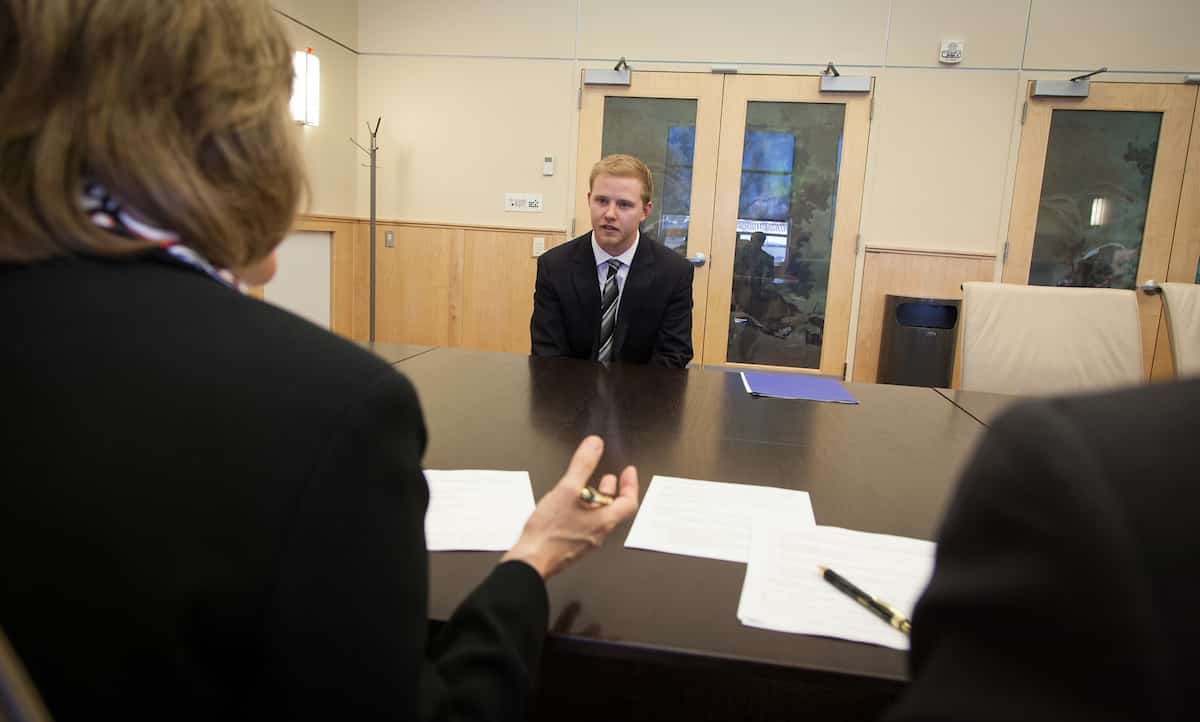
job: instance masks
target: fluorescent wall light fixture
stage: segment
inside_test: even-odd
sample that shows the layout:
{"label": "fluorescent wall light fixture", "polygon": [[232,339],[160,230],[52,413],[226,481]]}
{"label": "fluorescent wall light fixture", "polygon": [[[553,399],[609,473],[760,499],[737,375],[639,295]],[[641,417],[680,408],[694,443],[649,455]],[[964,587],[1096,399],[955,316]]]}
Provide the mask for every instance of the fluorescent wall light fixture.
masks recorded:
{"label": "fluorescent wall light fixture", "polygon": [[294,76],[293,89],[290,105],[292,117],[297,123],[314,127],[319,125],[320,93],[320,61],[310,47],[303,51],[296,51],[293,56]]}

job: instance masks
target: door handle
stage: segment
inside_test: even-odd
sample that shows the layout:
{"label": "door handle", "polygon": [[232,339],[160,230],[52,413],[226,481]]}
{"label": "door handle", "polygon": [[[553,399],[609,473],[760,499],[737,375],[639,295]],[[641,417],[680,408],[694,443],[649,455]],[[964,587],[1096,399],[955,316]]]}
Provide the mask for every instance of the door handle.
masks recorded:
{"label": "door handle", "polygon": [[705,265],[707,260],[706,256],[702,251],[692,256],[686,257],[686,260],[694,266],[701,267]]}

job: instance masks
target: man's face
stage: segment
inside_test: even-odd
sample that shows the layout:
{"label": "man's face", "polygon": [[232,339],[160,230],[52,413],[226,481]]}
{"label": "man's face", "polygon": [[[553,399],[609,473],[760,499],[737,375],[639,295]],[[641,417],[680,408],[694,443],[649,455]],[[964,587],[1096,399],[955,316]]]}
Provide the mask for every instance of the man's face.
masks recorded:
{"label": "man's face", "polygon": [[652,203],[642,203],[641,196],[643,188],[640,179],[601,175],[596,177],[588,197],[594,238],[599,246],[611,255],[616,256],[626,251],[634,242],[639,224],[649,215]]}

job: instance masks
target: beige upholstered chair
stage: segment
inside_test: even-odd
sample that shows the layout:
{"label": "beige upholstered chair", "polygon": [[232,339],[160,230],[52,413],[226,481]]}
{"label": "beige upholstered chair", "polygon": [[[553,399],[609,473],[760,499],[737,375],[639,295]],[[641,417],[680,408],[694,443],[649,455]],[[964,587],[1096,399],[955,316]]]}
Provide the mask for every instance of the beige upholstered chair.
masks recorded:
{"label": "beige upholstered chair", "polygon": [[1164,308],[1167,315],[1167,325],[1176,376],[1200,375],[1200,285],[1187,283],[1165,283],[1161,285],[1164,302]]}
{"label": "beige upholstered chair", "polygon": [[0,629],[0,722],[51,722],[51,718],[4,633]]}
{"label": "beige upholstered chair", "polygon": [[962,389],[1026,395],[1065,393],[1141,383],[1144,378],[1138,304],[1135,292],[1115,289],[1065,288],[971,282],[963,284],[961,381]]}

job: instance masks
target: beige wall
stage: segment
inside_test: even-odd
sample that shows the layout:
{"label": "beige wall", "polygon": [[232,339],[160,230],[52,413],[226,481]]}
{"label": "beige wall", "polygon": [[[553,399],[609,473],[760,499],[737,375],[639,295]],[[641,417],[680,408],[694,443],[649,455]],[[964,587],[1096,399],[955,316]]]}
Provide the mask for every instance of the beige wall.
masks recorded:
{"label": "beige wall", "polygon": [[570,58],[575,52],[576,0],[524,0],[518,3],[503,3],[486,0],[359,0],[361,52],[438,55],[505,56],[528,58]]}
{"label": "beige wall", "polygon": [[992,252],[1002,243],[1007,225],[1001,221],[1010,153],[1011,127],[1019,122],[1017,71],[944,71],[937,69],[888,69],[877,72],[876,110],[872,124],[863,217],[860,228],[865,245],[950,250]]}
{"label": "beige wall", "polygon": [[1195,37],[1200,26],[1200,3],[1195,0],[1153,0],[1149,2],[1129,2],[1125,0],[1038,0],[1033,4],[1024,66],[1033,69],[1065,69],[1107,67],[1126,71],[1181,72],[1196,73],[1200,65],[1200,44]]}
{"label": "beige wall", "polygon": [[[1183,72],[1200,72],[1200,46],[1191,36],[1200,23],[1200,4],[1193,0],[1150,0],[1141,4],[1077,0],[996,0],[987,3],[950,0],[743,0],[699,0],[688,5],[640,0],[537,0],[516,4],[474,0],[359,0],[358,138],[364,120],[384,116],[379,194],[379,216],[398,219],[566,229],[571,222],[578,115],[576,97],[580,68],[606,66],[623,54],[636,68],[706,72],[713,63],[738,65],[740,71],[813,75],[831,58],[847,73],[875,75],[877,93],[861,228],[866,244],[972,252],[999,252],[1004,241],[1025,82],[1050,70],[1053,77],[1103,64],[1113,71],[1107,78],[1179,82]],[[543,214],[507,213],[500,209],[504,192],[541,192],[547,207]],[[942,38],[966,41],[966,58],[960,67],[940,67],[936,55]],[[357,171],[357,213],[367,213],[366,171]],[[541,157],[549,152],[557,161],[555,177],[541,176]]]}
{"label": "beige wall", "polygon": [[[573,63],[559,61],[362,55],[359,62],[359,130],[356,136],[366,145],[365,123],[381,116],[377,211],[379,218],[466,224],[562,229],[568,221],[568,158],[575,153],[570,136],[575,117]],[[545,211],[538,213],[504,212],[504,193],[542,193]],[[365,217],[369,214],[369,169],[358,168],[358,215]],[[555,176],[542,176],[542,158],[547,154],[557,159]]]}
{"label": "beige wall", "polygon": [[966,41],[966,56],[959,68],[1014,68],[1020,65],[1030,0],[990,0],[986,2],[963,2],[959,0],[893,0],[887,56],[888,66],[936,67],[941,39]]}
{"label": "beige wall", "polygon": [[[531,0],[517,4],[477,0],[343,0],[274,0],[277,7],[360,52],[331,58],[325,86],[345,84],[323,108],[332,132],[306,133],[306,148],[314,178],[314,212],[367,214],[367,172],[337,138],[353,135],[365,143],[364,122],[382,115],[379,217],[403,220],[567,230],[571,223],[578,123],[576,96],[580,69],[608,67],[623,54],[636,69],[709,72],[711,64],[735,64],[742,73],[815,74],[831,59],[846,73],[875,75],[876,101],[871,130],[861,229],[864,245],[1000,255],[1006,235],[1026,82],[1036,78],[1061,78],[1106,64],[1111,72],[1097,80],[1181,83],[1183,73],[1200,73],[1199,2],[1192,0],[993,0],[987,3],[952,0],[698,0],[689,4],[627,0]],[[501,208],[504,192],[542,192],[547,207],[542,214],[505,213]],[[936,55],[942,38],[966,41],[965,61],[958,67],[940,67]],[[857,319],[864,263],[859,251],[852,319]],[[555,156],[555,176],[541,176],[541,157]],[[308,41],[299,25],[292,31],[299,44]]]}
{"label": "beige wall", "polygon": [[272,6],[281,13],[303,24],[356,51],[359,49],[359,0],[271,0]]}
{"label": "beige wall", "polygon": [[642,0],[581,0],[579,55],[584,58],[614,58],[623,55],[630,59],[677,61],[760,63],[824,63],[831,58],[840,64],[877,65],[883,61],[889,0],[752,0],[734,3],[727,0],[693,0],[689,3],[649,2]]}
{"label": "beige wall", "polygon": [[[308,211],[312,213],[349,216],[356,212],[356,173],[361,153],[349,141],[358,126],[358,54],[329,39],[335,33],[352,40],[357,37],[357,22],[351,23],[332,11],[333,7],[347,6],[348,16],[353,15],[356,4],[351,0],[324,3],[317,0],[274,0],[274,7],[286,13],[281,18],[295,49],[300,50],[311,47],[320,60],[321,76],[321,92],[320,125],[316,127],[296,126],[301,141],[311,186],[311,195]],[[310,13],[304,5],[317,10]]]}

